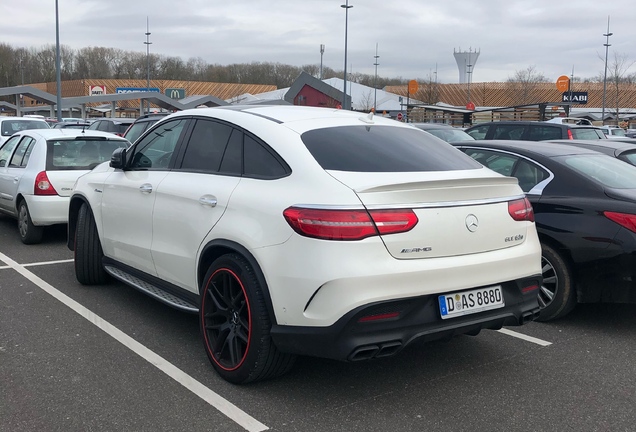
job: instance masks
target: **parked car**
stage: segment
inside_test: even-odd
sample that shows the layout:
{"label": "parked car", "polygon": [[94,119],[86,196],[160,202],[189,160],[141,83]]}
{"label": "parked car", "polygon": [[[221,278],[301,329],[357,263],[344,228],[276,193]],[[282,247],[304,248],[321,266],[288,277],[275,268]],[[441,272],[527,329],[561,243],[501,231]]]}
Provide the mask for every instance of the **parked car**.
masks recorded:
{"label": "parked car", "polygon": [[564,124],[549,122],[523,121],[501,121],[495,122],[482,123],[467,129],[465,132],[477,140],[515,140],[536,141],[562,139],[604,139],[606,138],[601,129],[595,126],[588,125]]}
{"label": "parked car", "polygon": [[91,123],[88,129],[91,130],[96,130],[111,133],[122,137],[128,128],[134,121],[134,119],[126,118],[101,118]]}
{"label": "parked car", "polygon": [[42,239],[44,226],[67,223],[69,198],[73,190],[73,185],[79,176],[86,173],[96,165],[109,159],[114,150],[119,147],[126,147],[129,143],[125,140],[103,132],[91,131],[82,132],[70,129],[50,129],[32,129],[16,133],[0,146],[0,212],[16,218],[22,242],[26,244],[39,243]]}
{"label": "parked car", "polygon": [[616,140],[556,140],[550,142],[573,145],[579,147],[585,148],[609,155],[636,166],[636,140],[632,143]]}
{"label": "parked car", "polygon": [[474,138],[459,128],[455,128],[449,125],[442,124],[438,123],[410,123],[411,125],[423,130],[447,142],[463,141],[468,140],[474,140]]}
{"label": "parked car", "polygon": [[563,317],[574,308],[577,302],[636,302],[636,167],[599,152],[570,145],[551,142],[531,143],[520,141],[477,141],[457,144],[460,149],[486,166],[504,175],[516,177],[533,206],[540,240],[542,244],[543,284],[539,293],[539,303],[542,309],[539,320],[546,321]]}
{"label": "parked car", "polygon": [[63,129],[67,128],[76,129],[88,129],[91,123],[79,121],[63,121],[57,123],[52,126],[52,128],[57,129]]}
{"label": "parked car", "polygon": [[154,113],[142,115],[131,124],[123,135],[124,138],[133,143],[151,126],[160,120],[166,117],[169,114]]}
{"label": "parked car", "polygon": [[0,116],[0,145],[4,143],[9,137],[16,133],[24,130],[37,129],[50,129],[49,124],[44,120],[35,118],[23,117],[6,117]]}
{"label": "parked car", "polygon": [[520,325],[535,318],[538,312],[537,293],[540,283],[540,249],[530,205],[515,180],[498,175],[440,140],[394,120],[341,110],[293,106],[236,106],[185,110],[156,123],[129,149],[116,150],[112,159],[78,180],[69,206],[69,248],[74,251],[76,277],[81,284],[102,284],[111,276],[181,310],[198,313],[205,351],[215,370],[227,381],[242,383],[278,376],[290,369],[297,354],[353,361],[393,355],[415,339],[431,340],[509,325]]}
{"label": "parked car", "polygon": [[625,136],[629,138],[636,138],[636,129],[627,129],[625,132]]}
{"label": "parked car", "polygon": [[626,136],[625,131],[623,128],[616,126],[611,126],[606,125],[602,126],[598,126],[603,132],[606,136],[606,137],[610,139],[617,138],[625,138]]}

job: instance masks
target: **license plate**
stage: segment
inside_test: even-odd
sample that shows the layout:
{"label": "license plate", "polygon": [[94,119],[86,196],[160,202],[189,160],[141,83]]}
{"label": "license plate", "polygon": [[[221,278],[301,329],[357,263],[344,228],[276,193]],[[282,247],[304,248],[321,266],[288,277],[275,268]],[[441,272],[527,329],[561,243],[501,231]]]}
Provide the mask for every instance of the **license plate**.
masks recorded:
{"label": "license plate", "polygon": [[438,297],[441,316],[442,319],[476,313],[487,310],[505,307],[501,286],[493,286],[491,287],[483,288],[446,295],[441,295]]}

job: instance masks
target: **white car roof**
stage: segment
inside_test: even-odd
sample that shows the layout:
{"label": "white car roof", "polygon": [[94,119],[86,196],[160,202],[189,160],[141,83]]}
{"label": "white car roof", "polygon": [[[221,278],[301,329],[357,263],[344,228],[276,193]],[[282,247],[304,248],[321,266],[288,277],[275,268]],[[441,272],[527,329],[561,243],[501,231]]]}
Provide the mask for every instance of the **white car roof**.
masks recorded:
{"label": "white car roof", "polygon": [[89,130],[87,129],[83,131],[79,129],[57,129],[53,128],[51,129],[34,129],[21,131],[16,134],[23,134],[27,133],[31,135],[38,135],[46,140],[55,139],[75,138],[84,136],[97,137],[103,137],[114,140],[121,141],[126,141],[126,140],[112,133],[94,130]]}

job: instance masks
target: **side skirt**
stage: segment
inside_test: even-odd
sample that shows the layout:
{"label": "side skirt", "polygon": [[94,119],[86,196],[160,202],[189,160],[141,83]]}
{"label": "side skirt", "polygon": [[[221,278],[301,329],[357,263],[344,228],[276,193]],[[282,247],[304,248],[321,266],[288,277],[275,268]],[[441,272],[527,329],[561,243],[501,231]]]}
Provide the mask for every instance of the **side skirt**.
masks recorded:
{"label": "side skirt", "polygon": [[107,273],[116,279],[134,288],[167,305],[179,310],[190,313],[199,313],[199,303],[198,296],[188,292],[178,287],[169,285],[165,282],[151,276],[142,274],[121,264],[105,258],[104,263],[104,268]]}

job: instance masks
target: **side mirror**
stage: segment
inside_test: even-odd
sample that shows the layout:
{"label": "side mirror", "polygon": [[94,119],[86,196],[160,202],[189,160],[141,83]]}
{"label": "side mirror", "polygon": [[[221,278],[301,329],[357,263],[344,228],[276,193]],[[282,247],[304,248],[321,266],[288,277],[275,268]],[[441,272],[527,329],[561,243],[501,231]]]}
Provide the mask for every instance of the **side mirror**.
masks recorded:
{"label": "side mirror", "polygon": [[111,156],[110,167],[117,169],[123,169],[126,164],[126,148],[116,148]]}

